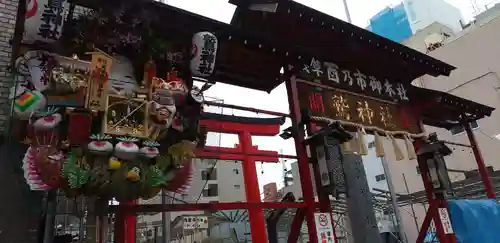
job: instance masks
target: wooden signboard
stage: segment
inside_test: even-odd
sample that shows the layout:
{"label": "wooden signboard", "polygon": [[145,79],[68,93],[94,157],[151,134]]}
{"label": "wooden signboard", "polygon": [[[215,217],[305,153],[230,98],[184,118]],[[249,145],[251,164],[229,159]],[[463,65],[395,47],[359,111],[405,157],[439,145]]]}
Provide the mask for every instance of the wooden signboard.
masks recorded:
{"label": "wooden signboard", "polygon": [[352,70],[341,68],[336,63],[321,62],[313,58],[309,64],[297,67],[295,71],[298,78],[334,88],[348,91],[354,93],[362,94],[366,96],[399,103],[404,103],[409,101],[407,93],[408,88],[406,84],[397,81],[382,77],[376,77],[370,74],[366,74],[359,70]]}
{"label": "wooden signboard", "polygon": [[389,131],[407,131],[413,133],[418,133],[418,127],[415,121],[406,115],[403,111],[401,104],[394,102],[390,102],[333,88],[321,88],[321,90],[311,82],[303,80],[298,80],[298,84],[299,101],[301,108],[306,108],[310,110],[313,116],[324,117],[336,120],[348,121],[366,126],[374,126]]}
{"label": "wooden signboard", "polygon": [[110,74],[111,68],[115,59],[103,52],[98,50],[98,51],[90,53],[86,53],[92,55],[90,76],[88,85],[87,100],[87,108],[94,110],[104,111],[106,108],[105,102],[106,104],[108,85],[109,81],[108,78]]}
{"label": "wooden signboard", "polygon": [[301,108],[306,108],[310,110],[313,116],[324,117],[336,120],[347,121],[365,126],[374,126],[389,131],[406,131],[412,133],[419,133],[418,125],[413,117],[408,117],[407,113],[402,111],[409,101],[407,93],[407,85],[403,82],[397,82],[381,77],[375,77],[371,75],[362,73],[360,70],[350,70],[344,69],[333,63],[321,62],[313,58],[310,63],[299,67],[294,67],[294,72],[296,75],[299,97],[299,101]]}

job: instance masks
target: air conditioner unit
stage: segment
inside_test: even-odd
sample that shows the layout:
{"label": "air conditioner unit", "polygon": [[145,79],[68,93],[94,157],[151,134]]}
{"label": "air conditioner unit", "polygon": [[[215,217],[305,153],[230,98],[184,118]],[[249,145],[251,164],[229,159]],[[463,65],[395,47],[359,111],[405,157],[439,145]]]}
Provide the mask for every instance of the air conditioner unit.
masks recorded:
{"label": "air conditioner unit", "polygon": [[440,33],[434,33],[429,35],[424,39],[424,40],[426,47],[428,51],[432,51],[438,48],[443,45],[444,41],[445,41],[446,37],[444,34]]}

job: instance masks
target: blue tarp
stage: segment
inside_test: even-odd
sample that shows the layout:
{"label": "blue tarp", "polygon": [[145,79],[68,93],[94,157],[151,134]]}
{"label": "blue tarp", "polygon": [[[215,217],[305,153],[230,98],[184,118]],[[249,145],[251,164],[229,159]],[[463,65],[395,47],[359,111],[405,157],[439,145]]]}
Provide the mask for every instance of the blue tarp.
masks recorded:
{"label": "blue tarp", "polygon": [[457,243],[500,243],[500,238],[499,234],[500,230],[500,206],[495,200],[450,200],[448,203],[451,221],[457,238]]}
{"label": "blue tarp", "polygon": [[424,243],[439,243],[438,237],[437,237],[436,233],[432,232],[428,232],[426,235],[425,240],[424,238]]}

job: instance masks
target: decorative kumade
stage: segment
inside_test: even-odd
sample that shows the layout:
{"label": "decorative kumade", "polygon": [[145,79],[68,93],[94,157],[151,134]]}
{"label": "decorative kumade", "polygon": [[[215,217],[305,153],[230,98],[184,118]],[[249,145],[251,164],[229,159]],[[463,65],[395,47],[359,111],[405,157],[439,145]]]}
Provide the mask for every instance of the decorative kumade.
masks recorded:
{"label": "decorative kumade", "polygon": [[[190,76],[179,76],[174,67],[182,74],[189,73],[188,59],[182,60],[182,55],[167,65],[171,71],[164,77],[156,77],[156,62],[151,59],[145,64],[131,63],[134,58],[117,55],[113,57],[95,48],[95,52],[77,53],[81,56],[90,55],[90,60],[80,60],[77,55],[66,57],[40,51],[28,52],[16,61],[16,69],[25,81],[11,95],[17,117],[26,124],[25,141],[30,145],[23,161],[26,182],[32,190],[62,189],[68,197],[96,197],[121,201],[135,200],[141,198],[148,199],[158,194],[162,189],[179,192],[188,187],[192,177],[192,160],[199,135],[199,124],[204,98],[202,89],[187,84],[193,83]],[[145,67],[141,87],[135,78],[137,66]],[[204,46],[204,50],[215,54],[216,46]],[[176,129],[171,127],[174,117],[180,122]],[[213,66],[204,73],[212,73]]]}

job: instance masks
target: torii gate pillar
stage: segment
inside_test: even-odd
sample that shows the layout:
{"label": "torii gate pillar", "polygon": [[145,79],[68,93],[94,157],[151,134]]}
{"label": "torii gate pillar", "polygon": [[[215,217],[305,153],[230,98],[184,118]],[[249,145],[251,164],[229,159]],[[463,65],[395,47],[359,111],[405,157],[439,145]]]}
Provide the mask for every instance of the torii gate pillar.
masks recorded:
{"label": "torii gate pillar", "polygon": [[[212,158],[224,160],[242,160],[242,165],[245,185],[246,197],[248,202],[259,203],[261,202],[256,166],[256,161],[267,162],[278,162],[278,152],[264,151],[260,150],[252,144],[252,135],[263,136],[276,136],[280,131],[280,123],[266,124],[243,123],[230,121],[202,120],[201,125],[207,127],[207,131],[214,132],[238,134],[239,140],[239,145],[234,148],[229,148],[207,147],[202,151],[197,152],[197,157],[202,158]],[[248,210],[251,232],[252,242],[267,243],[268,241],[266,232],[265,221],[262,208],[253,208]]]}

